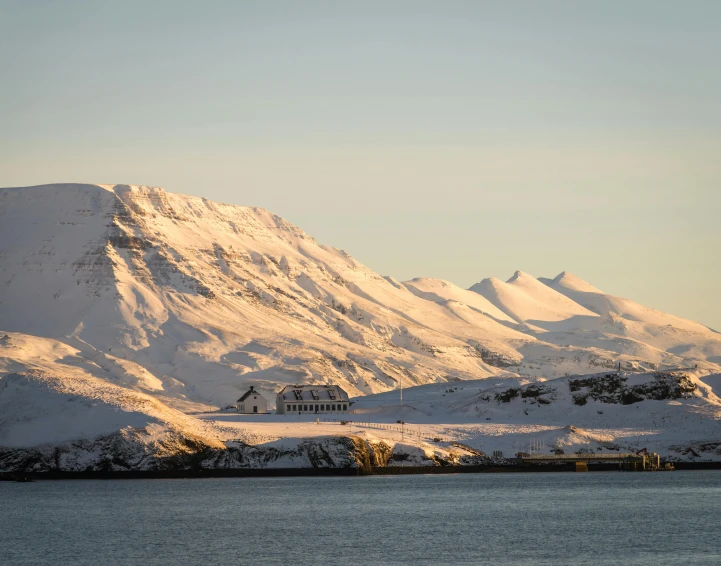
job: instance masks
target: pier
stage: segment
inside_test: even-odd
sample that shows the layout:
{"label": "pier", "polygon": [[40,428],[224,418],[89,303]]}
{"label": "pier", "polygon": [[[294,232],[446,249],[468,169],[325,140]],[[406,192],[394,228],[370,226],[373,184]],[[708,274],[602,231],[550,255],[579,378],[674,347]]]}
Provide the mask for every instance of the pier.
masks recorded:
{"label": "pier", "polygon": [[660,469],[660,456],[655,453],[626,453],[604,454],[528,454],[518,453],[516,459],[520,465],[532,465],[544,463],[565,463],[569,464],[576,463],[576,471],[588,471],[587,465],[594,462],[605,463],[618,463],[620,469],[634,471],[656,470]]}

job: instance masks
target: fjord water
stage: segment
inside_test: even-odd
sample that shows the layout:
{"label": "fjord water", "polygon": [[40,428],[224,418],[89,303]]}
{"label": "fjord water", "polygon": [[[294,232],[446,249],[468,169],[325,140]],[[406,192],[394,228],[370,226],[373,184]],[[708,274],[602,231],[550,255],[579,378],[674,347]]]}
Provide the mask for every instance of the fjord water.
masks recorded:
{"label": "fjord water", "polygon": [[607,473],[485,474],[316,478],[243,478],[233,479],[0,482],[0,562],[4,565],[119,565],[282,564],[305,565],[328,564],[575,564],[721,564],[721,472],[678,472],[668,473]]}

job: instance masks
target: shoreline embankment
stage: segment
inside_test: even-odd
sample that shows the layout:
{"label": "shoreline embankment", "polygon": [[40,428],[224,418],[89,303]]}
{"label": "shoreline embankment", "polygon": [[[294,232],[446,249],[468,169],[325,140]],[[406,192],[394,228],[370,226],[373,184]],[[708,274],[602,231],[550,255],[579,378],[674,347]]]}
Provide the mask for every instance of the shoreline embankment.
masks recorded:
{"label": "shoreline embankment", "polygon": [[[37,472],[0,472],[0,481],[15,481],[19,478],[34,480],[59,480],[90,479],[107,480],[130,479],[183,479],[206,478],[311,477],[336,477],[398,475],[434,475],[496,473],[544,473],[575,472],[575,466],[571,464],[555,464],[553,465],[492,465],[470,466],[391,466],[363,469],[346,467],[342,468],[254,468],[210,469],[204,468],[169,470],[86,471],[65,471],[61,470]],[[721,461],[717,462],[674,462],[675,470],[721,470]],[[617,464],[589,463],[588,472],[620,472]]]}

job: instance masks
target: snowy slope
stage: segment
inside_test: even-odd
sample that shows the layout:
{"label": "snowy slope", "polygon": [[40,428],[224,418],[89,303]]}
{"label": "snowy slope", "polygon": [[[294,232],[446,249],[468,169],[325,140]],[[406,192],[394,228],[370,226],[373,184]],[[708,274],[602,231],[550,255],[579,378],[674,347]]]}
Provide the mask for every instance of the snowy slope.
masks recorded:
{"label": "snowy slope", "polygon": [[152,187],[65,185],[0,190],[0,225],[2,292],[0,299],[0,319],[3,329],[62,340],[93,355],[101,354],[135,362],[163,382],[173,378],[184,384],[187,397],[204,402],[231,402],[252,382],[270,395],[285,383],[308,380],[340,382],[354,395],[396,387],[400,374],[417,383],[463,377],[490,375],[495,369],[484,362],[476,347],[479,332],[452,311],[395,286],[340,251],[320,245],[296,227],[264,210],[216,204],[202,199],[169,194]]}
{"label": "snowy slope", "polygon": [[493,278],[485,279],[469,289],[485,298],[518,322],[527,322],[532,325],[535,321],[556,321],[565,320],[575,316],[594,316],[594,313],[571,300],[564,295],[549,288],[530,275],[518,271],[506,282]]}
{"label": "snowy slope", "polygon": [[111,358],[90,360],[82,356],[81,352],[58,341],[12,333],[0,338],[0,446],[21,447],[55,444],[80,439],[91,439],[123,429],[141,430],[140,436],[150,443],[171,432],[213,446],[221,446],[211,428],[162,402],[147,393],[156,393],[162,385],[147,374],[145,381],[136,377],[143,372],[124,361],[115,364]]}
{"label": "snowy slope", "polygon": [[[670,372],[638,373],[614,372],[532,381],[522,378],[506,378],[420,386],[404,391],[403,416],[412,431],[415,427],[440,437],[458,440],[478,449],[502,451],[506,454],[529,450],[529,446],[543,447],[543,452],[560,449],[570,452],[585,450],[595,452],[636,450],[646,447],[664,455],[686,460],[721,460],[721,400],[694,370]],[[393,422],[401,416],[398,392],[389,392],[354,399],[353,407],[356,418],[369,421]]]}
{"label": "snowy slope", "polygon": [[92,439],[124,429],[142,430],[146,443],[156,442],[164,435],[172,431],[184,436],[197,438],[209,445],[222,446],[209,430],[204,430],[199,422],[165,405],[154,398],[89,377],[45,374],[39,372],[9,373],[0,382],[0,445],[6,447],[22,447],[55,444],[80,439]]}
{"label": "snowy slope", "polygon": [[654,347],[684,359],[710,362],[716,364],[721,363],[721,334],[698,323],[648,308],[630,300],[606,294],[571,274],[564,272],[553,279],[538,279],[545,285],[599,315],[597,328],[609,334],[625,338]]}
{"label": "snowy slope", "polygon": [[446,304],[453,302],[461,303],[501,321],[513,322],[513,319],[486,298],[471,291],[458,287],[450,282],[442,280],[425,278],[417,278],[410,281],[402,282],[405,287],[417,296],[437,303]]}
{"label": "snowy slope", "polygon": [[[299,382],[339,382],[353,396],[396,389],[402,379],[406,385],[484,378],[500,374],[547,378],[614,367],[620,361],[625,369],[696,365],[708,372],[721,372],[721,336],[697,324],[672,317],[652,318],[648,309],[602,294],[596,289],[567,275],[552,284],[519,272],[506,283],[492,278],[466,290],[440,280],[418,279],[402,283],[378,275],[342,251],[322,245],[300,229],[266,210],[222,204],[146,186],[69,184],[0,189],[0,340],[6,331],[18,345],[11,354],[0,347],[0,355],[39,369],[62,358],[58,349],[69,347],[68,360],[91,370],[92,376],[149,395],[181,409],[231,403],[250,385],[255,385],[273,404],[275,392],[285,384]],[[55,340],[55,351],[34,347],[32,336]]]}

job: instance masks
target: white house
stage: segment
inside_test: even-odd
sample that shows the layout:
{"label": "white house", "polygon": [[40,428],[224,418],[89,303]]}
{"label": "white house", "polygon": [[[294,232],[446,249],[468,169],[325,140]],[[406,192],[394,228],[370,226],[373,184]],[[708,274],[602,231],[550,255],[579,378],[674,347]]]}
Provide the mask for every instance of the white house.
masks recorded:
{"label": "white house", "polygon": [[307,414],[344,413],[348,412],[350,404],[348,394],[340,387],[336,385],[288,385],[277,394],[276,401],[276,414],[293,414],[300,413]]}
{"label": "white house", "polygon": [[267,411],[267,400],[250,385],[250,389],[239,398],[237,402],[237,413],[254,414],[265,414]]}

